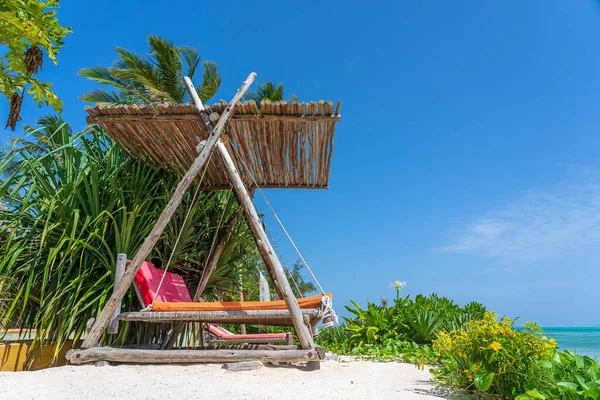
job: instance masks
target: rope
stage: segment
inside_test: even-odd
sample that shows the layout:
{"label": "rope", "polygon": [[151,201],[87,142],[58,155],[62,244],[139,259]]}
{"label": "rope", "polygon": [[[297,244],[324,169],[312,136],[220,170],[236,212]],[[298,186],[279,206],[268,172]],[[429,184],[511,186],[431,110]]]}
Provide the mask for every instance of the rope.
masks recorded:
{"label": "rope", "polygon": [[322,320],[323,324],[323,330],[331,327],[338,323],[338,317],[333,308],[332,301],[328,296],[324,295],[321,300],[318,310],[318,318]]}
{"label": "rope", "polygon": [[[308,270],[313,279],[323,294],[318,310],[318,315],[323,323],[323,329],[331,328],[336,324],[338,324],[338,317],[333,308],[331,297],[329,298],[308,264],[304,258],[293,240],[264,193],[258,184],[254,176],[250,171],[245,162],[239,157],[239,162],[243,165],[247,173],[251,178],[256,188],[261,194],[263,198],[298,255]],[[285,266],[285,261],[274,240],[268,229],[265,229],[274,245],[274,246]],[[300,292],[296,284],[299,294]]]}
{"label": "rope", "polygon": [[257,186],[257,188],[263,197],[268,206],[292,245],[303,263],[306,267],[315,282],[322,293],[324,294],[326,293],[320,284],[318,280],[314,274],[312,270],[302,255],[298,248],[281,221],[260,187]]}
{"label": "rope", "polygon": [[[174,245],[166,265],[162,276],[156,291],[156,293],[152,302],[151,305],[141,311],[151,311],[156,299],[166,276],[167,276],[167,272],[178,244],[182,235],[183,229],[180,229]],[[209,164],[212,158],[212,152],[209,159],[205,164],[204,169],[199,182],[189,207],[184,218],[183,226],[185,226],[197,197],[198,193],[207,170]]]}
{"label": "rope", "polygon": [[264,228],[270,239],[282,262],[283,262],[285,270],[288,272],[289,277],[292,281],[296,289],[299,296],[302,296],[302,293],[299,288],[287,264],[272,235],[266,224],[263,223]]}
{"label": "rope", "polygon": [[244,166],[248,175],[250,176],[256,188],[261,194],[282,229],[298,255],[303,263],[306,267],[315,282],[320,290],[324,295],[326,294],[312,270],[302,255],[298,248],[281,221],[264,193],[258,184],[254,176],[250,171],[245,162],[240,157],[239,159],[240,163]]}

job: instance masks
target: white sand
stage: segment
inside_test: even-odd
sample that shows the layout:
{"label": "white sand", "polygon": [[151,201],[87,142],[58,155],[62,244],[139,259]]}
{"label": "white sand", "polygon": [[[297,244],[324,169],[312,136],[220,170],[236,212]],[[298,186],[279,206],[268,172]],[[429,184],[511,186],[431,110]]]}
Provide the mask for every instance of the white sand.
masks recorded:
{"label": "white sand", "polygon": [[181,399],[191,399],[208,398],[218,400],[250,399],[254,400],[265,399],[285,400],[290,399],[422,399],[441,399],[431,394],[421,394],[434,391],[429,372],[417,370],[413,365],[389,362],[383,363],[360,361],[341,362],[329,361],[322,363],[321,370],[309,372],[286,366],[266,366],[256,371],[230,372],[222,369],[220,364],[202,365],[126,365],[97,367],[93,365],[60,367],[33,372],[0,372],[0,399]]}

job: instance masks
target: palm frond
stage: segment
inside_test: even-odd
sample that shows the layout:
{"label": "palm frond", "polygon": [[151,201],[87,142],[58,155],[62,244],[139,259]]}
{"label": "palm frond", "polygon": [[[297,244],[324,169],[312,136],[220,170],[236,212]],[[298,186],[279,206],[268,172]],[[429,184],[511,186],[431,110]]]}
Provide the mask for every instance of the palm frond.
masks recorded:
{"label": "palm frond", "polygon": [[187,46],[183,46],[179,48],[180,53],[186,61],[188,68],[186,76],[193,80],[195,73],[196,69],[200,63],[201,59],[198,50],[192,47]]}
{"label": "palm frond", "polygon": [[179,50],[173,43],[157,36],[150,36],[148,40],[150,47],[149,53],[155,65],[155,69],[160,79],[158,82],[162,92],[167,93],[174,103],[180,103],[186,95],[182,83],[182,62]]}
{"label": "palm frond", "polygon": [[220,87],[221,79],[220,75],[218,71],[218,67],[216,63],[211,61],[205,61],[204,64],[203,82],[201,88],[198,92],[199,97],[204,103],[214,96]]}
{"label": "palm frond", "polygon": [[132,104],[136,103],[136,99],[124,93],[108,92],[102,89],[95,89],[80,96],[80,99],[87,102],[95,103],[103,105],[113,105],[128,104]]}
{"label": "palm frond", "polygon": [[111,73],[110,69],[100,66],[96,66],[94,67],[81,69],[78,74],[100,84],[106,85],[110,85],[123,90],[128,90],[128,82],[124,80],[118,78]]}
{"label": "palm frond", "polygon": [[262,101],[272,102],[281,101],[284,99],[284,84],[276,84],[271,81],[268,81],[263,84],[258,84],[256,91],[250,92],[245,96],[245,100],[254,100],[256,103],[259,108]]}

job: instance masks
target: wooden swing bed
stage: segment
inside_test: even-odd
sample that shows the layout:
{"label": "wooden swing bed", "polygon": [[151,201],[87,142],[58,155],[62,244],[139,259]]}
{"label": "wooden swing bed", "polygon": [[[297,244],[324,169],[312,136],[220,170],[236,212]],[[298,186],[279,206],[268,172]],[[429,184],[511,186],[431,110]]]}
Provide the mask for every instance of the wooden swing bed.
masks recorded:
{"label": "wooden swing bed", "polygon": [[[248,190],[267,188],[293,188],[324,189],[328,188],[336,124],[340,119],[341,102],[334,103],[322,101],[307,103],[262,102],[260,107],[253,101],[240,103],[257,75],[252,72],[229,103],[223,101],[207,108],[202,104],[190,80],[184,79],[194,105],[122,106],[103,106],[85,107],[88,114],[87,122],[100,125],[130,156],[178,172],[182,177],[168,204],[131,262],[121,253],[117,258],[114,290],[98,317],[88,321],[89,331],[80,348],[67,352],[67,358],[73,365],[97,361],[166,363],[173,362],[232,362],[257,360],[267,362],[304,362],[312,369],[317,369],[325,351],[313,342],[314,327],[322,320],[330,325],[335,314],[331,308],[331,293],[304,299],[295,298],[280,261],[262,225]],[[203,190],[229,189],[233,190],[270,276],[281,300],[268,302],[197,303],[231,233],[226,234],[207,263],[195,295],[163,301],[155,297],[145,310],[121,313],[121,301],[132,285],[143,301],[139,288],[139,272],[193,181]],[[173,335],[178,336],[177,326],[187,322],[276,325],[293,326],[300,346],[256,346],[252,349],[240,348],[167,349],[163,350],[97,347],[104,332],[117,333],[119,321],[139,321],[174,324]],[[237,223],[235,215],[227,225],[230,230]],[[213,334],[228,334],[218,329],[213,329]],[[165,271],[158,288],[170,273]],[[172,290],[179,290],[170,282]]]}

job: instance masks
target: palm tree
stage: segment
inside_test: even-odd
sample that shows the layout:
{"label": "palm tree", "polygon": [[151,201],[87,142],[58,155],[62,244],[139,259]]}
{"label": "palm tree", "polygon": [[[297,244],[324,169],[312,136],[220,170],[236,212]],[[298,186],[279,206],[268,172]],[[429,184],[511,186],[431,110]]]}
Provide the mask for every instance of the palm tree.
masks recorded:
{"label": "palm tree", "polygon": [[312,282],[308,282],[304,280],[302,273],[303,266],[301,260],[298,260],[293,264],[292,269],[288,268],[288,272],[289,280],[292,280],[292,286],[294,294],[298,297],[304,297],[308,294],[315,292],[317,290],[315,286]]}
{"label": "palm tree", "polygon": [[[37,121],[38,128],[27,125],[24,128],[25,137],[11,137],[9,147],[0,150],[0,176],[8,177],[17,172],[19,166],[22,160],[20,153],[25,152],[33,156],[39,157],[65,144],[64,141],[66,137],[71,136],[72,132],[71,127],[63,121],[61,117],[56,115],[41,116]],[[62,132],[64,128],[66,135],[58,135],[57,132]]]}
{"label": "palm tree", "polygon": [[[268,81],[263,84],[258,84],[257,90],[253,92],[249,92],[245,97],[245,100],[254,100],[256,103],[259,108],[262,100],[271,102],[282,101],[284,98],[284,84],[276,84],[272,81]],[[298,96],[292,95],[289,100],[289,102],[298,102]]]}
{"label": "palm tree", "polygon": [[[132,104],[183,103],[187,101],[189,96],[183,82],[183,75],[188,76],[193,82],[201,59],[196,48],[174,45],[173,42],[157,36],[149,36],[148,41],[150,48],[148,56],[140,55],[122,48],[118,47],[117,52],[120,58],[109,68],[98,66],[82,69],[79,74],[95,82],[113,87],[113,91],[96,89],[81,96],[82,100],[95,103],[111,105],[120,104]],[[215,95],[220,85],[221,78],[218,72],[217,64],[211,61],[203,61],[204,70],[201,84],[194,82],[201,100],[206,101]]]}

